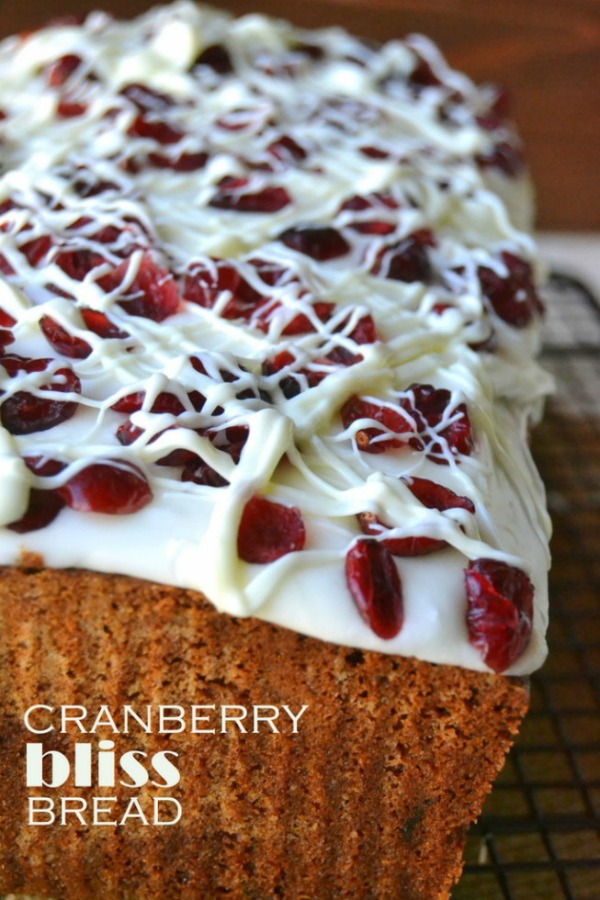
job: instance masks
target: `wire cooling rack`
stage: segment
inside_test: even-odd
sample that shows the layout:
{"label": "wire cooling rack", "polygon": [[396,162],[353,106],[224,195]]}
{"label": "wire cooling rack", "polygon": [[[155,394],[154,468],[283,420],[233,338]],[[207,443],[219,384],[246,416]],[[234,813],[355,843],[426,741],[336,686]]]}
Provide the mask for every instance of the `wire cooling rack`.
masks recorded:
{"label": "wire cooling rack", "polygon": [[468,838],[464,876],[453,894],[453,900],[600,900],[600,299],[583,283],[557,272],[552,276],[547,293],[547,325],[544,360],[557,379],[557,393],[549,403],[546,417],[534,435],[534,454],[547,488],[549,505],[554,525],[551,595],[550,655],[543,669],[532,678],[532,705],[517,741],[481,817]]}

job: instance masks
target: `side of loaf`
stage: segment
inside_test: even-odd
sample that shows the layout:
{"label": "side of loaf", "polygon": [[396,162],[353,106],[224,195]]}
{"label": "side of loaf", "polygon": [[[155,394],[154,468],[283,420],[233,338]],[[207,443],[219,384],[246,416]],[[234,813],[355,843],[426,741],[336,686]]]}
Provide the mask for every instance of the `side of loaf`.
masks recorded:
{"label": "side of loaf", "polygon": [[[1,770],[3,787],[0,812],[0,890],[69,900],[139,898],[247,897],[328,898],[444,898],[459,875],[467,828],[477,814],[527,707],[528,688],[515,679],[334,646],[256,620],[225,617],[196,594],[117,576],[29,569],[3,571],[0,580]],[[131,794],[171,794],[182,802],[182,820],[174,826],[149,827],[134,818],[117,829],[80,824],[25,827],[27,800],[22,761],[26,742],[37,740],[72,757],[75,741],[113,739],[119,754],[136,747],[150,753],[169,748],[177,753],[182,779],[172,790],[74,788],[71,780],[59,790],[29,790],[29,794],[119,797],[103,820],[120,816]],[[82,705],[90,711],[87,727],[103,704],[117,717],[123,706],[214,704],[263,704],[308,705],[295,733],[241,733],[236,727],[224,734],[146,734],[140,729],[117,735],[106,725],[90,736],[72,726],[67,734],[53,732],[37,738],[25,729],[22,713],[33,705]],[[34,719],[38,727],[59,726],[58,716],[44,711]]]}

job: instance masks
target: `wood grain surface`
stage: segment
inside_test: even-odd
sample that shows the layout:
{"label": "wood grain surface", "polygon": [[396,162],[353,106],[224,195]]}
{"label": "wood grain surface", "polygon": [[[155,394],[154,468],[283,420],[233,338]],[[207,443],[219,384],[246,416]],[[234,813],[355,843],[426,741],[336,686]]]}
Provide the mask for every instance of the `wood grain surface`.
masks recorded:
{"label": "wood grain surface", "polygon": [[[217,4],[237,12],[259,11],[286,17],[309,27],[327,24],[341,24],[357,33],[383,40],[416,31],[426,33],[440,44],[452,64],[462,69],[476,79],[497,81],[507,85],[513,97],[515,115],[524,138],[538,191],[539,226],[547,229],[600,230],[600,0],[388,0],[319,0],[292,5],[281,0],[222,0]],[[147,0],[27,0],[22,2],[0,0],[0,36],[37,26],[50,17],[104,6],[121,16],[133,15],[154,5]]]}

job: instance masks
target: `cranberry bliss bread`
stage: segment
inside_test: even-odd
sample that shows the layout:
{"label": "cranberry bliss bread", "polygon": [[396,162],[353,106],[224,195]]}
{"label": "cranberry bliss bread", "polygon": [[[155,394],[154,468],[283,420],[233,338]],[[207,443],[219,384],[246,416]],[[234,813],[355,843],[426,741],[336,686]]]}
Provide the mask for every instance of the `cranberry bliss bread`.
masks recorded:
{"label": "cranberry bliss bread", "polygon": [[2,173],[0,180],[0,473],[1,757],[0,890],[68,897],[445,898],[461,870],[461,848],[527,706],[526,676],[545,658],[547,525],[542,486],[527,450],[527,435],[550,384],[535,361],[540,319],[529,185],[502,93],[452,71],[430,43],[419,36],[375,48],[336,29],[308,33],[257,15],[235,19],[183,1],[123,24],[99,13],[6,41],[0,50]]}

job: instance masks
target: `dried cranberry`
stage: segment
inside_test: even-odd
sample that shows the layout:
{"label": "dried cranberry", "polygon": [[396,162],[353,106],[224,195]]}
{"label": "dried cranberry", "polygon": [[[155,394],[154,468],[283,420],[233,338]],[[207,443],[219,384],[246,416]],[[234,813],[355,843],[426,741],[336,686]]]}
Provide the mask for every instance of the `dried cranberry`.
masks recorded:
{"label": "dried cranberry", "polygon": [[363,534],[382,537],[381,543],[382,542],[392,555],[403,557],[417,557],[444,549],[447,545],[446,541],[425,536],[410,536],[402,538],[386,538],[381,536],[391,527],[383,522],[375,515],[369,512],[364,512],[356,515]]}
{"label": "dried cranberry", "polygon": [[[9,433],[16,435],[28,434],[50,429],[72,417],[78,408],[78,402],[47,399],[42,396],[32,394],[28,391],[18,391],[2,401],[0,408],[0,420]],[[20,372],[43,372],[54,361],[49,359],[28,359],[14,355],[0,357],[0,363],[8,373],[9,377],[13,377]],[[40,387],[40,391],[50,391],[64,393],[81,393],[81,382],[70,368],[60,368],[53,373],[51,382]]]}
{"label": "dried cranberry", "polygon": [[51,317],[46,315],[40,319],[40,326],[42,331],[49,342],[54,348],[58,352],[69,358],[85,359],[91,354],[92,348],[88,342],[71,334]]}
{"label": "dried cranberry", "polygon": [[128,130],[128,134],[133,137],[150,138],[163,145],[166,145],[178,143],[184,136],[184,132],[179,128],[163,120],[147,117],[141,112],[134,120]]}
{"label": "dried cranberry", "polygon": [[282,135],[281,137],[271,142],[267,148],[269,153],[281,162],[293,164],[304,160],[307,156],[307,152],[298,142],[288,135]]}
{"label": "dried cranberry", "polygon": [[[361,212],[375,210],[380,210],[384,213],[388,210],[397,210],[400,204],[388,193],[374,193],[366,195],[355,195],[344,202],[340,208],[340,212],[347,212],[352,211]],[[347,227],[364,234],[385,235],[393,233],[396,229],[396,222],[383,220],[372,217],[365,217],[348,223]]]}
{"label": "dried cranberry", "polygon": [[183,152],[175,157],[170,157],[156,153],[149,153],[148,160],[153,167],[163,169],[170,169],[177,172],[192,172],[197,171],[205,167],[208,157],[207,152]]}
{"label": "dried cranberry", "polygon": [[[473,448],[473,441],[471,424],[465,403],[457,405],[452,413],[450,423],[440,430],[439,426],[447,415],[447,411],[452,395],[447,389],[437,389],[427,384],[412,384],[407,391],[408,397],[401,401],[401,406],[414,418],[418,434],[424,437],[427,431],[434,431],[436,438],[442,438],[453,457],[459,454],[470,455]],[[438,464],[447,464],[448,460],[444,451],[444,444],[434,438],[427,447],[427,457]],[[409,440],[414,449],[423,449],[424,445],[419,436]]]}
{"label": "dried cranberry", "polygon": [[[284,327],[281,333],[285,336],[293,336],[303,334],[311,333],[317,330],[307,314],[299,313]],[[322,323],[327,322],[331,317],[335,309],[335,304],[322,301],[317,301],[312,306],[314,316]]]}
{"label": "dried cranberry", "polygon": [[350,333],[349,336],[356,344],[361,345],[370,344],[375,342],[379,339],[376,328],[375,322],[370,314],[366,314],[360,318],[355,326]]}
{"label": "dried cranberry", "polygon": [[370,539],[359,539],[347,553],[345,567],[347,583],[354,601],[361,616],[378,636],[384,639],[390,639],[396,636],[402,628],[404,615],[402,587],[399,574],[392,555],[383,543]]}
{"label": "dried cranberry", "polygon": [[129,337],[129,334],[116,326],[103,312],[85,307],[79,308],[87,329],[104,339],[123,339]]}
{"label": "dried cranberry", "polygon": [[[149,251],[144,254],[133,282],[128,286],[126,294],[118,300],[119,305],[130,315],[149,319],[159,323],[179,311],[181,299],[176,281],[168,269],[162,268],[154,261]],[[111,275],[100,279],[101,286],[108,290],[117,289],[127,275],[129,262],[125,259]]]}
{"label": "dried cranberry", "polygon": [[346,429],[358,419],[372,419],[384,425],[384,429],[369,426],[361,428],[355,435],[356,444],[361,451],[372,453],[380,453],[406,445],[407,438],[398,436],[412,430],[410,422],[399,410],[389,406],[379,405],[354,395],[347,400],[341,410],[342,421]]}
{"label": "dried cranberry", "polygon": [[0,351],[9,344],[13,343],[15,339],[13,334],[11,330],[5,329],[0,329]]}
{"label": "dried cranberry", "polygon": [[487,130],[496,130],[507,122],[511,115],[511,100],[509,92],[504,87],[494,86],[495,94],[486,111],[476,116],[476,121],[479,126]]}
{"label": "dried cranberry", "polygon": [[7,328],[12,328],[16,324],[16,320],[10,315],[0,308],[0,327]]}
{"label": "dried cranberry", "polygon": [[83,281],[88,274],[96,268],[108,262],[103,256],[89,249],[62,250],[56,257],[56,264],[72,279],[78,281]]}
{"label": "dried cranberry", "polygon": [[371,146],[363,146],[359,148],[361,153],[369,158],[378,159],[388,159],[390,155],[389,151],[383,150],[383,149]]}
{"label": "dried cranberry", "polygon": [[509,177],[516,177],[522,173],[526,168],[526,164],[521,147],[507,141],[499,141],[486,152],[479,154],[475,157],[476,162],[480,168],[485,169],[492,168],[497,169]]}
{"label": "dried cranberry", "polygon": [[319,261],[326,261],[340,257],[350,251],[350,246],[341,233],[336,229],[330,226],[311,226],[307,225],[289,228],[279,235],[279,240],[288,247]]}
{"label": "dried cranberry", "polygon": [[236,179],[227,177],[222,179],[215,194],[209,202],[209,206],[224,210],[251,213],[276,213],[291,203],[291,197],[285,188],[276,186],[270,186],[254,191],[245,191],[248,179]]}
{"label": "dried cranberry", "polygon": [[199,66],[207,66],[214,70],[217,74],[224,75],[230,74],[233,70],[233,66],[230,54],[226,47],[221,44],[214,44],[205,48],[198,57],[195,64]]}
{"label": "dried cranberry", "polygon": [[[155,398],[149,411],[153,413],[166,413],[177,416],[181,414],[185,411],[185,407],[176,395],[169,392],[160,392]],[[145,391],[138,391],[123,396],[109,407],[114,411],[131,414],[142,409],[145,397]]]}
{"label": "dried cranberry", "polygon": [[436,246],[435,238],[429,229],[421,229],[416,231],[394,244],[382,249],[379,253],[371,273],[390,279],[410,283],[419,282],[430,283],[433,277],[433,269],[427,248]]}
{"label": "dried cranberry", "polygon": [[305,543],[305,530],[301,512],[296,508],[283,505],[256,495],[246,503],[241,519],[238,534],[238,556],[247,562],[262,564],[269,563],[289,553],[302,550]]}
{"label": "dried cranberry", "polygon": [[73,475],[60,487],[56,489],[68,506],[79,511],[120,515],[133,513],[141,509],[151,502],[153,495],[149,484],[143,472],[129,462],[115,459],[90,464]]}
{"label": "dried cranberry", "polygon": [[30,491],[27,509],[21,518],[5,526],[19,535],[40,529],[47,526],[54,520],[65,505],[65,500],[54,490],[48,490],[31,487]]}
{"label": "dried cranberry", "polygon": [[183,292],[184,299],[206,308],[212,308],[224,291],[231,292],[232,296],[219,313],[223,318],[232,319],[242,318],[248,319],[263,298],[241,275],[238,269],[234,265],[227,262],[214,261],[214,265],[209,267],[200,263],[192,264],[189,273],[185,276]]}
{"label": "dried cranberry", "polygon": [[50,87],[61,87],[80,66],[82,62],[82,58],[74,54],[66,54],[56,60],[47,67],[46,72],[46,79]]}
{"label": "dried cranberry", "polygon": [[44,456],[27,456],[22,459],[30,471],[41,477],[51,477],[61,473],[68,466],[65,462]]}
{"label": "dried cranberry", "polygon": [[478,275],[483,294],[490,303],[495,313],[504,321],[518,328],[525,328],[536,315],[542,315],[544,308],[534,283],[532,266],[526,261],[508,252],[502,252],[502,260],[509,271],[506,276],[499,275],[489,267],[482,266],[478,268]]}
{"label": "dried cranberry", "polygon": [[52,238],[47,235],[44,235],[22,244],[19,249],[26,257],[30,265],[35,267],[44,260],[53,246]]}
{"label": "dried cranberry", "polygon": [[486,665],[496,672],[502,672],[514,663],[528,646],[532,631],[534,590],[531,581],[523,571],[498,560],[488,559],[477,559],[465,571],[465,581],[467,597],[467,625],[470,643],[480,652]]}
{"label": "dried cranberry", "polygon": [[414,495],[425,507],[442,511],[459,508],[464,509],[473,514],[475,513],[475,506],[469,498],[458,495],[450,489],[431,480],[412,476],[413,477],[403,477],[402,480]]}
{"label": "dried cranberry", "polygon": [[145,84],[137,83],[131,83],[121,89],[120,94],[128,99],[142,112],[161,112],[175,105],[175,100],[169,95],[159,92]]}
{"label": "dried cranberry", "polygon": [[86,103],[70,99],[61,99],[57,105],[57,115],[61,118],[73,118],[83,116],[87,111],[88,107]]}
{"label": "dried cranberry", "polygon": [[417,53],[415,53],[416,61],[413,70],[408,77],[408,84],[417,90],[429,87],[437,87],[444,84],[432,67],[431,63]]}
{"label": "dried cranberry", "polygon": [[216,488],[226,486],[230,483],[207,463],[197,457],[196,460],[188,462],[185,466],[182,472],[181,479],[184,482],[191,482]]}

